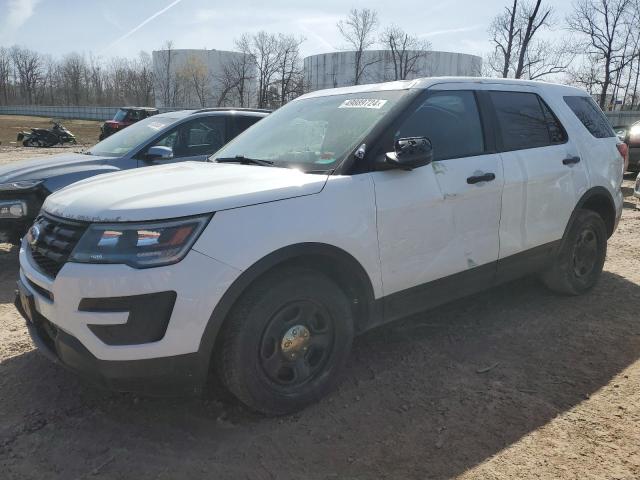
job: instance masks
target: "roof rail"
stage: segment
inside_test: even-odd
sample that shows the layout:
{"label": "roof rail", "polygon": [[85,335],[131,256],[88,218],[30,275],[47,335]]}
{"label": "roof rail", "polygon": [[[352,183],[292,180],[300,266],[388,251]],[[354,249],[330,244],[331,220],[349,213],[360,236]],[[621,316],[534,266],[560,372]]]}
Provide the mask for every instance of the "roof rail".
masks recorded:
{"label": "roof rail", "polygon": [[266,113],[272,113],[274,110],[266,109],[255,108],[239,107],[216,107],[214,108],[207,108],[199,109],[192,112],[195,113],[199,113],[217,111],[243,111],[247,112]]}

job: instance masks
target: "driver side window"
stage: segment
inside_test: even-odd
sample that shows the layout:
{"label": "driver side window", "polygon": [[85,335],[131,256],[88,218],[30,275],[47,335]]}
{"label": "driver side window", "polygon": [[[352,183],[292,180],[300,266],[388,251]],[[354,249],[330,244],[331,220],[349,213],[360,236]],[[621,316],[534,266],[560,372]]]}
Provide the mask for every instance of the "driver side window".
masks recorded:
{"label": "driver side window", "polygon": [[202,117],[184,123],[173,129],[156,141],[150,146],[161,146],[173,148],[174,158],[180,158],[204,155],[211,155],[224,145],[226,136],[226,122],[224,117]]}
{"label": "driver side window", "polygon": [[431,93],[425,101],[405,120],[394,136],[394,140],[401,138],[424,136],[430,139],[433,146],[434,161],[479,155],[485,152],[483,131],[474,91],[441,91]]}

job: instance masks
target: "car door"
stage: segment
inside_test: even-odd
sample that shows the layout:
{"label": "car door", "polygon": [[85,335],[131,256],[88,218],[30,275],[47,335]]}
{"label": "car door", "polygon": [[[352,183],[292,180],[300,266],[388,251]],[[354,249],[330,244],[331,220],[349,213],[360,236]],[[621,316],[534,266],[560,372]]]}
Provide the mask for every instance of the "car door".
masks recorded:
{"label": "car door", "polygon": [[561,239],[580,194],[581,185],[587,185],[587,175],[575,144],[570,140],[562,123],[546,101],[533,89],[511,89],[507,86],[494,87],[488,92],[495,110],[499,147],[504,168],[505,184],[502,196],[502,217],[500,225],[500,277],[523,274],[522,268],[536,269],[540,267],[539,262],[551,257],[555,243]]}
{"label": "car door", "polygon": [[186,121],[169,131],[147,147],[140,156],[144,159],[144,154],[151,146],[163,146],[172,148],[174,157],[170,160],[144,160],[140,166],[145,166],[179,162],[188,161],[204,161],[226,143],[227,133],[227,116],[217,115],[215,116],[202,116]]}
{"label": "car door", "polygon": [[[372,174],[375,189],[380,257],[383,287],[385,296],[385,317],[389,319],[408,314],[484,287],[493,281],[499,249],[498,237],[503,177],[500,155],[495,153],[491,132],[485,132],[477,95],[472,88],[459,84],[443,84],[430,88],[406,119],[393,129],[393,139],[426,135],[431,141],[435,152],[432,164],[409,171],[395,170],[377,171]],[[392,141],[386,149],[392,150]]]}

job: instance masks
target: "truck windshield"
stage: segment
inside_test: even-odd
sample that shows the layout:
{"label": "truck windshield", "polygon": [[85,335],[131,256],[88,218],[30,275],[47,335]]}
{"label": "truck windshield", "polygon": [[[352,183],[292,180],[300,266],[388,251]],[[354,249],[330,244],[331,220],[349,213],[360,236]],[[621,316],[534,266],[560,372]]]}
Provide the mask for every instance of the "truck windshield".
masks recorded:
{"label": "truck windshield", "polygon": [[138,122],[110,136],[87,151],[88,154],[99,156],[116,157],[124,155],[134,148],[158,133],[169,125],[175,122],[176,118],[153,116]]}
{"label": "truck windshield", "polygon": [[127,110],[121,109],[119,109],[116,113],[112,120],[115,121],[121,122],[124,121],[127,115]]}
{"label": "truck windshield", "polygon": [[292,167],[307,171],[328,171],[338,166],[346,156],[359,146],[365,136],[391,109],[409,90],[393,90],[315,97],[293,101],[279,109],[256,124],[213,155],[210,160],[217,159],[228,161],[233,158],[258,160],[269,162],[278,167]]}

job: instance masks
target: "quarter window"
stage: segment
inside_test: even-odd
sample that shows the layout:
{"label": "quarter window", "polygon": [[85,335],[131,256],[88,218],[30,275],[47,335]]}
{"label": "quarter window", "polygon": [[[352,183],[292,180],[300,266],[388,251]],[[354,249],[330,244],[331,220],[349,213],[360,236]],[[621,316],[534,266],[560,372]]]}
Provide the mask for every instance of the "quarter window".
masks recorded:
{"label": "quarter window", "polygon": [[565,96],[564,100],[573,112],[592,135],[597,138],[607,138],[616,136],[612,127],[600,108],[591,97],[583,96]]}
{"label": "quarter window", "polygon": [[434,160],[440,160],[478,155],[484,153],[485,148],[482,125],[474,93],[470,91],[443,91],[431,93],[428,97],[402,125],[395,135],[395,139],[422,136],[429,138],[433,146]]}

